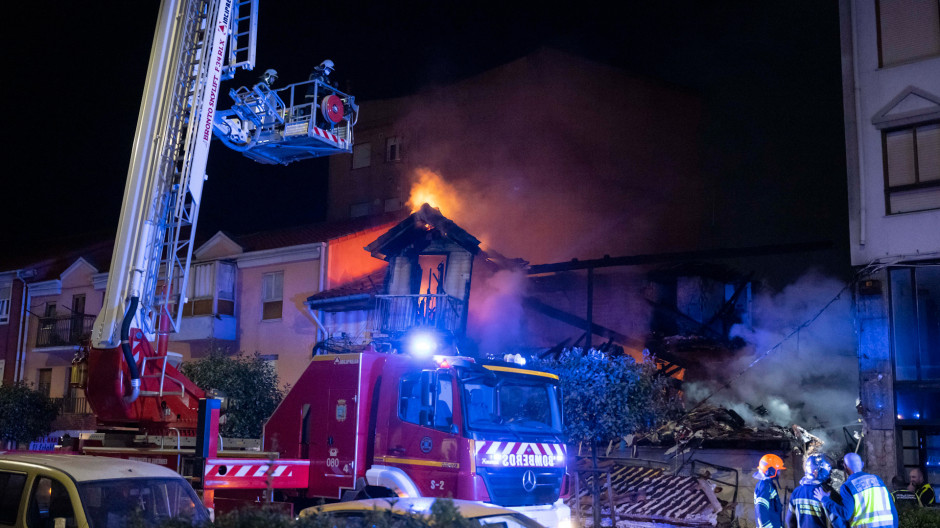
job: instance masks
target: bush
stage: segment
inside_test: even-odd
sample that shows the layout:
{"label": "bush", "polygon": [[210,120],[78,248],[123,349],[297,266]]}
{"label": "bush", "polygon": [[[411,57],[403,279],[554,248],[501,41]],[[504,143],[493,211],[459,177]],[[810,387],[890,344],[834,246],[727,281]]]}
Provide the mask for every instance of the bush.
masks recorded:
{"label": "bush", "polygon": [[899,528],[935,528],[940,526],[940,508],[914,508],[899,512]]}
{"label": "bush", "polygon": [[612,357],[605,353],[595,349],[585,352],[578,348],[565,351],[557,360],[543,360],[539,366],[558,375],[563,395],[564,420],[567,434],[573,442],[605,442],[618,439],[630,433],[649,431],[666,421],[675,418],[681,410],[681,403],[669,389],[670,379],[658,372],[653,358],[638,364],[629,356]]}
{"label": "bush", "polygon": [[257,353],[251,356],[230,356],[220,349],[213,349],[206,358],[184,363],[181,369],[182,373],[204,390],[216,389],[222,391],[229,400],[224,422],[220,424],[220,432],[224,437],[243,438],[260,438],[264,423],[283,399],[283,392],[278,385],[278,377],[274,368]]}
{"label": "bush", "polygon": [[10,385],[0,386],[0,440],[7,442],[22,443],[29,442],[46,435],[52,430],[52,424],[59,413],[59,406],[49,397],[32,389],[23,382]]}

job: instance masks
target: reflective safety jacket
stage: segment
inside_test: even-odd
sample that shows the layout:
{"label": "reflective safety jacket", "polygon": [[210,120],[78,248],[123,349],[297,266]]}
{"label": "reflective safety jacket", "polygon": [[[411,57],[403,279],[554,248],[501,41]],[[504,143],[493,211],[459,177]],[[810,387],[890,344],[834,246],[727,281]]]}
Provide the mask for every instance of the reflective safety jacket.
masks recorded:
{"label": "reflective safety jacket", "polygon": [[755,516],[757,524],[757,528],[782,528],[782,504],[777,492],[774,479],[759,480],[754,491]]}
{"label": "reflective safety jacket", "polygon": [[787,527],[808,528],[827,528],[831,526],[822,502],[816,499],[813,494],[814,490],[821,487],[819,481],[803,479],[798,487],[791,494],[788,502],[787,519]]}
{"label": "reflective safety jacket", "polygon": [[924,483],[915,491],[918,501],[921,506],[931,506],[935,504],[935,495],[934,491],[929,483]]}
{"label": "reflective safety jacket", "polygon": [[843,484],[840,490],[840,494],[843,504],[839,505],[827,497],[823,497],[823,503],[827,510],[846,522],[847,526],[851,528],[896,528],[898,524],[898,513],[889,491],[879,477],[863,472],[859,472],[851,475]]}

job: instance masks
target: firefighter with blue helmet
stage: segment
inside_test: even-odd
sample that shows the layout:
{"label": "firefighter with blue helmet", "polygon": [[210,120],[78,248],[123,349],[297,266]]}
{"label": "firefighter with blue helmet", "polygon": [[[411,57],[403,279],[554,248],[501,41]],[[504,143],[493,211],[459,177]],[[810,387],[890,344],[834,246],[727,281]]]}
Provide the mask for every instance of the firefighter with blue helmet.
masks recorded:
{"label": "firefighter with blue helmet", "polygon": [[849,475],[840,490],[842,505],[838,504],[820,489],[814,490],[814,497],[822,502],[826,509],[850,528],[897,528],[899,520],[897,510],[888,489],[879,477],[862,471],[864,465],[859,455],[853,452],[845,455],[843,459],[846,473]]}
{"label": "firefighter with blue helmet", "polygon": [[758,480],[754,493],[755,515],[757,528],[782,528],[782,504],[777,489],[777,481],[780,471],[786,469],[781,458],[774,454],[766,454],[760,460],[757,470],[752,476]]}
{"label": "firefighter with blue helmet", "polygon": [[829,528],[831,524],[826,511],[821,501],[813,496],[814,489],[822,488],[824,482],[829,478],[832,468],[831,464],[823,454],[812,454],[805,459],[803,465],[804,475],[790,496],[786,514],[786,527],[791,528]]}

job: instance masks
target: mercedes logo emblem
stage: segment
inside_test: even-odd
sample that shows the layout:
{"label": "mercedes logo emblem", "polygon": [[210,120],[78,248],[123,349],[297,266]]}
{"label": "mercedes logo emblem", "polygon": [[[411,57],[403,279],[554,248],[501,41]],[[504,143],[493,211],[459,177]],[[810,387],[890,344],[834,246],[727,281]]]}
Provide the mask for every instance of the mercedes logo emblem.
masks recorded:
{"label": "mercedes logo emblem", "polygon": [[536,485],[536,477],[534,471],[528,470],[524,472],[522,479],[522,483],[523,487],[526,492],[531,492],[535,489]]}

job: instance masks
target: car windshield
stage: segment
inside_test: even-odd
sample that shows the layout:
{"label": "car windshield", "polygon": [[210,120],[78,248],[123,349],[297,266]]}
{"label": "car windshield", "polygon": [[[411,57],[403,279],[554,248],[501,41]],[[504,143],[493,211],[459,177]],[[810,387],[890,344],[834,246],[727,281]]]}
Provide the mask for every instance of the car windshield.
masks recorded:
{"label": "car windshield", "polygon": [[497,381],[492,378],[476,380],[465,380],[462,387],[467,427],[472,430],[506,430],[562,434],[562,426],[557,385],[546,381],[506,377]]}
{"label": "car windshield", "polygon": [[86,512],[90,528],[116,528],[135,525],[150,527],[156,526],[168,519],[187,519],[194,525],[208,523],[208,513],[191,487],[185,480],[169,478],[165,479],[142,479],[113,479],[80,483],[78,487]]}

